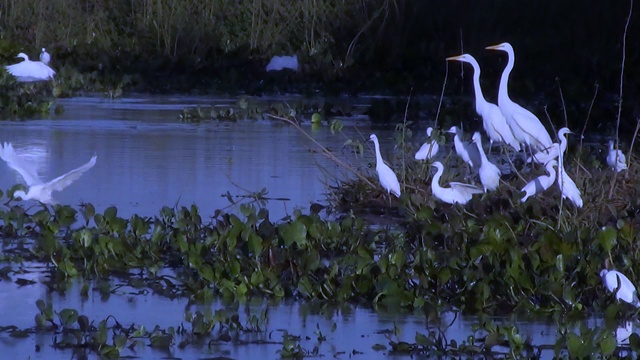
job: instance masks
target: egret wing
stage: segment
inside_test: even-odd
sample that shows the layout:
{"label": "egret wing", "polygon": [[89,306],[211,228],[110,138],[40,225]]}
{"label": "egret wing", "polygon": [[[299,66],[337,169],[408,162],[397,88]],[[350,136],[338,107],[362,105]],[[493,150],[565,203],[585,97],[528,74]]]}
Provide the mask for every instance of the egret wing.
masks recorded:
{"label": "egret wing", "polygon": [[42,180],[38,177],[35,170],[19,155],[15,151],[11,143],[4,143],[0,148],[0,158],[5,161],[8,165],[20,174],[24,179],[28,186],[42,184]]}
{"label": "egret wing", "polygon": [[474,194],[477,194],[484,193],[483,189],[474,185],[456,182],[450,182],[449,184],[451,188],[460,193],[463,194],[470,196]]}
{"label": "egret wing", "polygon": [[45,186],[53,190],[57,191],[61,191],[79,178],[87,171],[95,165],[97,158],[96,154],[87,163],[71,171],[48,182]]}

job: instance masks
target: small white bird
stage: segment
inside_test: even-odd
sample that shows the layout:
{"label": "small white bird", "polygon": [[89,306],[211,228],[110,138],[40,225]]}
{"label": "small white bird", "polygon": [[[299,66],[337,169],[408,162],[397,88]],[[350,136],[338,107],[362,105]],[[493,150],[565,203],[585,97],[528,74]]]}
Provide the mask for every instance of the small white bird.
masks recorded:
{"label": "small white bird", "polygon": [[376,155],[376,170],[378,174],[380,183],[385,190],[389,193],[393,193],[396,197],[400,197],[401,194],[400,185],[397,177],[390,167],[385,164],[382,158],[380,151],[378,139],[375,134],[370,134],[370,140],[374,142],[375,151]]}
{"label": "small white bird", "polygon": [[431,139],[433,128],[429,126],[426,130],[427,137],[430,139],[425,142],[415,154],[415,160],[421,160],[432,159],[438,153],[439,149],[439,145],[435,139]]}
{"label": "small white bird", "polygon": [[457,126],[453,126],[446,132],[454,134],[454,147],[458,156],[462,158],[464,162],[468,163],[472,167],[479,166],[480,162],[480,156],[477,150],[476,146],[468,143],[461,140],[462,132]]}
{"label": "small white bird", "polygon": [[54,204],[55,201],[52,197],[52,191],[61,191],[75,181],[85,172],[94,166],[96,162],[97,156],[95,155],[85,164],[73,170],[46,183],[41,180],[35,172],[24,160],[21,156],[16,153],[11,143],[5,143],[0,148],[0,158],[23,177],[29,188],[27,193],[21,190],[15,191],[14,198],[20,197],[23,200],[33,199],[45,204]]}
{"label": "small white bird", "polygon": [[508,62],[501,77],[498,96],[498,106],[505,117],[516,139],[521,143],[525,143],[535,149],[540,150],[550,148],[552,144],[549,134],[538,118],[531,112],[511,100],[508,93],[508,80],[515,63],[515,54],[513,48],[507,41],[497,45],[486,47],[486,49],[495,50],[501,50],[507,52],[508,56]]}
{"label": "small white bird", "polygon": [[618,149],[618,150],[614,149],[614,141],[610,139],[609,144],[609,151],[606,160],[608,165],[617,172],[619,172],[627,169],[626,160],[625,156],[622,151]]}
{"label": "small white bird", "polygon": [[609,292],[615,293],[616,299],[624,301],[636,307],[640,307],[640,301],[638,300],[636,288],[630,280],[623,274],[618,271],[614,270],[603,269],[600,273],[600,276],[605,286]]}
{"label": "small white bird", "polygon": [[520,201],[524,203],[529,197],[534,196],[541,193],[551,187],[556,180],[556,172],[554,168],[557,166],[557,161],[554,159],[546,163],[546,169],[549,175],[543,175],[539,176],[528,183],[523,187],[521,191],[526,193],[524,197]]}
{"label": "small white bird", "polygon": [[42,51],[39,57],[40,61],[44,64],[47,65],[50,61],[50,55],[48,52],[47,53],[45,48],[42,48]]}
{"label": "small white bird", "polygon": [[464,205],[471,199],[473,194],[477,194],[484,193],[482,189],[476,186],[457,182],[449,182],[449,188],[440,187],[439,182],[444,170],[443,164],[440,162],[434,162],[432,166],[437,167],[437,171],[432,179],[431,184],[432,192],[435,197],[444,202],[451,204],[459,203]]}
{"label": "small white bird", "polygon": [[266,67],[266,72],[273,71],[279,71],[285,69],[289,69],[294,71],[298,71],[299,65],[297,55],[291,56],[273,56],[269,63]]}
{"label": "small white bird", "polygon": [[20,53],[16,56],[25,59],[22,62],[12,65],[5,66],[6,70],[17,79],[18,82],[26,82],[47,81],[52,79],[55,74],[55,71],[41,61],[31,61],[26,54]]}
{"label": "small white bird", "polygon": [[465,54],[448,58],[445,60],[454,60],[469,63],[474,68],[473,79],[475,95],[476,112],[482,117],[483,123],[483,127],[490,140],[491,146],[494,142],[503,142],[513,147],[516,151],[520,151],[520,144],[515,138],[504,116],[497,105],[488,102],[483,95],[482,89],[480,85],[480,66],[474,57],[468,54]]}
{"label": "small white bird", "polygon": [[[532,161],[532,159],[539,163],[545,164],[551,160],[558,157],[558,147],[553,146],[548,149],[541,150],[536,153],[531,157],[530,156],[527,160],[528,163]],[[560,141],[560,151],[564,154],[568,145],[568,141],[565,135],[573,132],[566,127],[562,127],[558,132],[558,138]]]}
{"label": "small white bird", "polygon": [[570,200],[579,208],[583,207],[583,202],[580,191],[577,187],[575,183],[567,173],[565,169],[563,164],[563,160],[564,154],[561,153],[559,147],[561,146],[555,142],[553,145],[558,148],[557,150],[559,154],[558,159],[558,169],[557,182],[562,194],[562,198],[567,198]]}
{"label": "small white bird", "polygon": [[493,191],[497,189],[500,180],[501,172],[497,166],[489,161],[483,150],[481,136],[479,132],[475,132],[472,138],[476,145],[481,159],[481,165],[480,163],[479,173],[480,179],[485,191]]}

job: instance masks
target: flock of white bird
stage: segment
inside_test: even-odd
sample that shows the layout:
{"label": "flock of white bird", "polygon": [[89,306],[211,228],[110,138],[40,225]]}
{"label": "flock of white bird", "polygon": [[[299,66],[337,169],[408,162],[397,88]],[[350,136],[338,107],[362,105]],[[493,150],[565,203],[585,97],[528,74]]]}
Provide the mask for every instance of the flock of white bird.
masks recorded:
{"label": "flock of white bird", "polygon": [[33,61],[24,53],[20,53],[15,57],[24,59],[23,61],[16,64],[4,66],[7,72],[15,77],[18,82],[32,82],[52,80],[56,72],[50,67],[48,65],[51,59],[50,54],[43,47],[39,59],[41,61]]}
{"label": "flock of white bird", "polygon": [[[480,84],[480,66],[473,56],[466,54],[447,58],[447,60],[466,62],[473,67],[473,80],[476,112],[482,117],[483,127],[491,145],[495,143],[503,144],[516,152],[528,149],[533,155],[527,158],[527,163],[534,162],[544,165],[548,174],[539,176],[527,183],[521,190],[525,194],[521,201],[525,202],[529,198],[541,193],[557,183],[563,199],[568,199],[578,208],[584,206],[580,191],[564,168],[564,156],[567,146],[567,135],[572,132],[567,128],[560,129],[557,135],[560,143],[553,143],[549,134],[538,118],[531,112],[511,100],[508,93],[508,80],[515,63],[514,48],[507,42],[498,45],[490,46],[485,49],[505,51],[508,55],[508,62],[501,76],[498,94],[498,106],[485,100]],[[437,199],[450,204],[465,204],[470,201],[473,195],[496,190],[500,184],[501,170],[489,160],[483,149],[481,136],[479,132],[473,134],[471,143],[464,141],[462,131],[456,125],[445,132],[454,134],[453,142],[456,153],[471,168],[477,169],[482,187],[456,182],[450,182],[448,187],[443,187],[438,183],[444,171],[443,163],[436,161],[432,165],[438,169],[431,182],[432,193]],[[385,164],[381,156],[378,141],[376,135],[370,135],[375,144],[376,160],[376,168],[381,185],[388,192],[399,197],[401,193],[399,181],[392,169]],[[429,140],[421,146],[415,155],[416,160],[431,160],[437,155],[441,146],[436,141],[433,128],[429,127],[426,132]],[[614,142],[610,140],[607,164],[617,172],[627,169],[625,155],[619,150],[614,149]]]}

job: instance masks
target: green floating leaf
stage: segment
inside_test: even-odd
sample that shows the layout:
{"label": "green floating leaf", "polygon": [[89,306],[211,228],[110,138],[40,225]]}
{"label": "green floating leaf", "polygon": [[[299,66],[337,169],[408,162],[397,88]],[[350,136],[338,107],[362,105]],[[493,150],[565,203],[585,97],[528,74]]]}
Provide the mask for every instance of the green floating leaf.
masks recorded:
{"label": "green floating leaf", "polygon": [[607,226],[602,229],[598,234],[597,238],[599,243],[606,252],[610,252],[612,248],[616,245],[617,241],[617,231],[613,227]]}

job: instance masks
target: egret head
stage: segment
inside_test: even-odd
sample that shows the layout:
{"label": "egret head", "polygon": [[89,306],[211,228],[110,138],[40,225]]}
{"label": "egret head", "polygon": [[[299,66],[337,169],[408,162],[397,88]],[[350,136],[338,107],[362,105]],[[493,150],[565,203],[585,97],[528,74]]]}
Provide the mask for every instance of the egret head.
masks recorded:
{"label": "egret head", "polygon": [[508,52],[513,52],[513,48],[510,43],[506,42],[503,42],[503,43],[491,46],[486,47],[485,49],[494,50],[500,50]]}
{"label": "egret head", "polygon": [[455,126],[453,126],[446,132],[456,134],[458,133],[458,128]]}
{"label": "egret head", "polygon": [[44,52],[45,54],[46,50],[43,46],[42,51],[43,54]]}
{"label": "egret head", "polygon": [[17,199],[18,198],[22,199],[20,200],[25,200],[26,196],[26,193],[22,190],[18,190],[13,193],[13,197]]}
{"label": "egret head", "polygon": [[546,163],[546,168],[548,169],[552,169],[558,165],[557,160],[553,159]]}
{"label": "egret head", "polygon": [[481,141],[481,136],[479,132],[475,132],[472,137],[472,139],[474,142],[478,142]]}
{"label": "egret head", "polygon": [[371,134],[370,137],[369,141],[370,139],[370,141],[374,141],[374,142],[378,140],[376,135],[375,134]]}
{"label": "egret head", "polygon": [[434,167],[439,171],[443,170],[444,168],[443,169],[443,164],[440,162],[437,161],[432,164],[433,168]]}
{"label": "egret head", "polygon": [[451,57],[446,58],[446,60],[451,61],[452,61],[471,62],[473,58],[475,60],[471,55],[467,54],[462,54],[462,55]]}
{"label": "egret head", "polygon": [[565,127],[564,127],[560,129],[558,133],[558,137],[561,138],[567,134],[573,134],[573,133],[569,128]]}
{"label": "egret head", "polygon": [[428,127],[426,130],[427,137],[428,136],[430,137],[432,133],[433,129],[432,127]]}
{"label": "egret head", "polygon": [[614,141],[612,140],[609,141],[609,146],[610,150],[613,150],[614,148]]}
{"label": "egret head", "polygon": [[27,55],[23,53],[19,53],[16,57],[17,58],[23,58],[25,60],[29,60],[28,56]]}
{"label": "egret head", "polygon": [[600,275],[600,277],[604,279],[604,278],[608,272],[608,270],[606,269],[602,269],[599,275]]}

